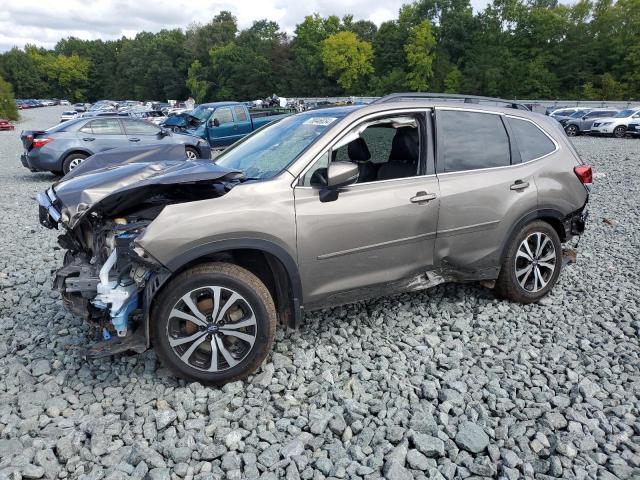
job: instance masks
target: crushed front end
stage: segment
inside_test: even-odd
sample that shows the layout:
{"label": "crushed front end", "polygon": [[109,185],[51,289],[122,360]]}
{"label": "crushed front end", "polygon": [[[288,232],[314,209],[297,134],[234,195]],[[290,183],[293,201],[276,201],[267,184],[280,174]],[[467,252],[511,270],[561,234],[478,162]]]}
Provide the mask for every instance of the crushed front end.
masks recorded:
{"label": "crushed front end", "polygon": [[51,229],[59,229],[58,243],[66,251],[63,264],[54,274],[54,288],[60,292],[65,307],[74,314],[97,326],[103,340],[85,350],[85,356],[94,358],[130,350],[141,352],[149,348],[148,317],[151,298],[171,273],[137,244],[136,240],[167,205],[220,197],[230,190],[238,174],[220,169],[211,162],[203,164],[194,161],[162,164],[130,165],[95,171],[63,181],[37,196],[40,224]]}
{"label": "crushed front end", "polygon": [[98,357],[127,350],[144,351],[147,347],[148,341],[144,326],[144,292],[146,284],[153,276],[166,275],[166,270],[135,244],[135,240],[152,220],[156,213],[152,208],[124,216],[106,219],[97,215],[88,217],[71,228],[66,228],[54,193],[51,188],[46,194],[39,194],[38,199],[40,206],[40,222],[49,228],[55,228],[62,223],[64,231],[58,238],[59,245],[66,250],[63,266],[55,272],[53,283],[55,289],[60,292],[64,305],[67,310],[99,327],[104,341],[86,350],[87,356]]}

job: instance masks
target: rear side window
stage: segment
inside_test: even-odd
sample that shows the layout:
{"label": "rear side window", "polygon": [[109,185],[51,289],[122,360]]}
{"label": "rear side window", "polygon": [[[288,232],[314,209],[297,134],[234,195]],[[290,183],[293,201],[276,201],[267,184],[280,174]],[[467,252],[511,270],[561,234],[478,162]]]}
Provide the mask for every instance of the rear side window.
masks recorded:
{"label": "rear side window", "polygon": [[500,115],[474,112],[440,110],[437,116],[438,143],[439,153],[438,160],[445,164],[439,167],[439,171],[452,172],[507,166],[511,164],[509,139]]}
{"label": "rear side window", "polygon": [[522,162],[526,162],[546,155],[556,150],[555,145],[547,135],[535,125],[529,121],[517,119],[510,117],[509,122],[515,138],[515,140],[520,152]]}
{"label": "rear side window", "polygon": [[239,122],[243,122],[247,120],[247,115],[245,109],[242,107],[234,107],[234,111],[236,116],[236,120]]}
{"label": "rear side window", "polygon": [[124,122],[126,131],[128,135],[146,135],[150,136],[153,135],[157,135],[160,131],[160,129],[154,125],[144,121],[135,121],[125,120]]}
{"label": "rear side window", "polygon": [[121,135],[122,132],[119,120],[115,119],[97,119],[90,122],[81,129],[82,132],[91,132],[95,135]]}

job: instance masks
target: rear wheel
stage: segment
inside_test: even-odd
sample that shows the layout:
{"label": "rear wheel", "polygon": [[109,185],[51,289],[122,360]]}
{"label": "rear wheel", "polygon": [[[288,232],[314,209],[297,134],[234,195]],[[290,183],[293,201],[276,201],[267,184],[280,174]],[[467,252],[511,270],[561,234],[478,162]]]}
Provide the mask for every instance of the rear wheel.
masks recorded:
{"label": "rear wheel", "polygon": [[621,125],[616,127],[613,132],[613,136],[616,138],[624,138],[626,135],[626,127]]}
{"label": "rear wheel", "polygon": [[252,273],[236,265],[224,263],[210,263],[189,269],[178,276],[163,290],[153,311],[151,328],[154,348],[162,361],[175,375],[208,384],[219,385],[246,377],[260,365],[271,350],[275,334],[276,318],[274,303],[265,285]]}
{"label": "rear wheel", "polygon": [[79,153],[68,155],[65,159],[62,166],[63,172],[65,175],[78,166],[87,158],[87,155]]}
{"label": "rear wheel", "polygon": [[577,136],[579,132],[579,130],[577,126],[575,125],[568,125],[565,129],[566,134],[569,136]]}
{"label": "rear wheel", "polygon": [[512,241],[507,250],[495,288],[496,292],[502,297],[522,303],[531,303],[539,300],[549,292],[556,282],[560,274],[562,259],[562,246],[558,234],[553,227],[546,222],[537,220],[524,227]]}
{"label": "rear wheel", "polygon": [[191,147],[185,147],[186,155],[188,160],[195,160],[199,158],[199,153],[195,148]]}

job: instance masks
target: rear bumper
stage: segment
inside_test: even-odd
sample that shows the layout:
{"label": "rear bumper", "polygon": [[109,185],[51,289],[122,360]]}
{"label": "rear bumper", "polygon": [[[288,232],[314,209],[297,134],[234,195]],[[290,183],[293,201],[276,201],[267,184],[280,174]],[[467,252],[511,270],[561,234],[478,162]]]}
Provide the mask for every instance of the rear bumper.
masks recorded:
{"label": "rear bumper", "polygon": [[565,231],[565,236],[566,240],[570,239],[574,236],[579,236],[583,234],[585,230],[588,217],[589,213],[586,204],[584,207],[566,217],[563,222],[563,226]]}

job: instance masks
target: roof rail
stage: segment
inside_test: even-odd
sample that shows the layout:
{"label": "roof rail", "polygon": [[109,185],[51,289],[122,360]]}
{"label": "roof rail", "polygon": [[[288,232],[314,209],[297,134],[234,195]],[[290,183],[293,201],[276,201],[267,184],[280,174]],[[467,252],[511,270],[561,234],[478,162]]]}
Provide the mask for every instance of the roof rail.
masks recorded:
{"label": "roof rail", "polygon": [[530,111],[530,108],[523,104],[515,101],[498,98],[470,95],[442,93],[420,92],[409,92],[405,93],[395,93],[384,96],[373,101],[372,104],[383,103],[394,101],[421,99],[438,99],[448,101],[461,101],[465,103],[491,103],[508,108]]}

